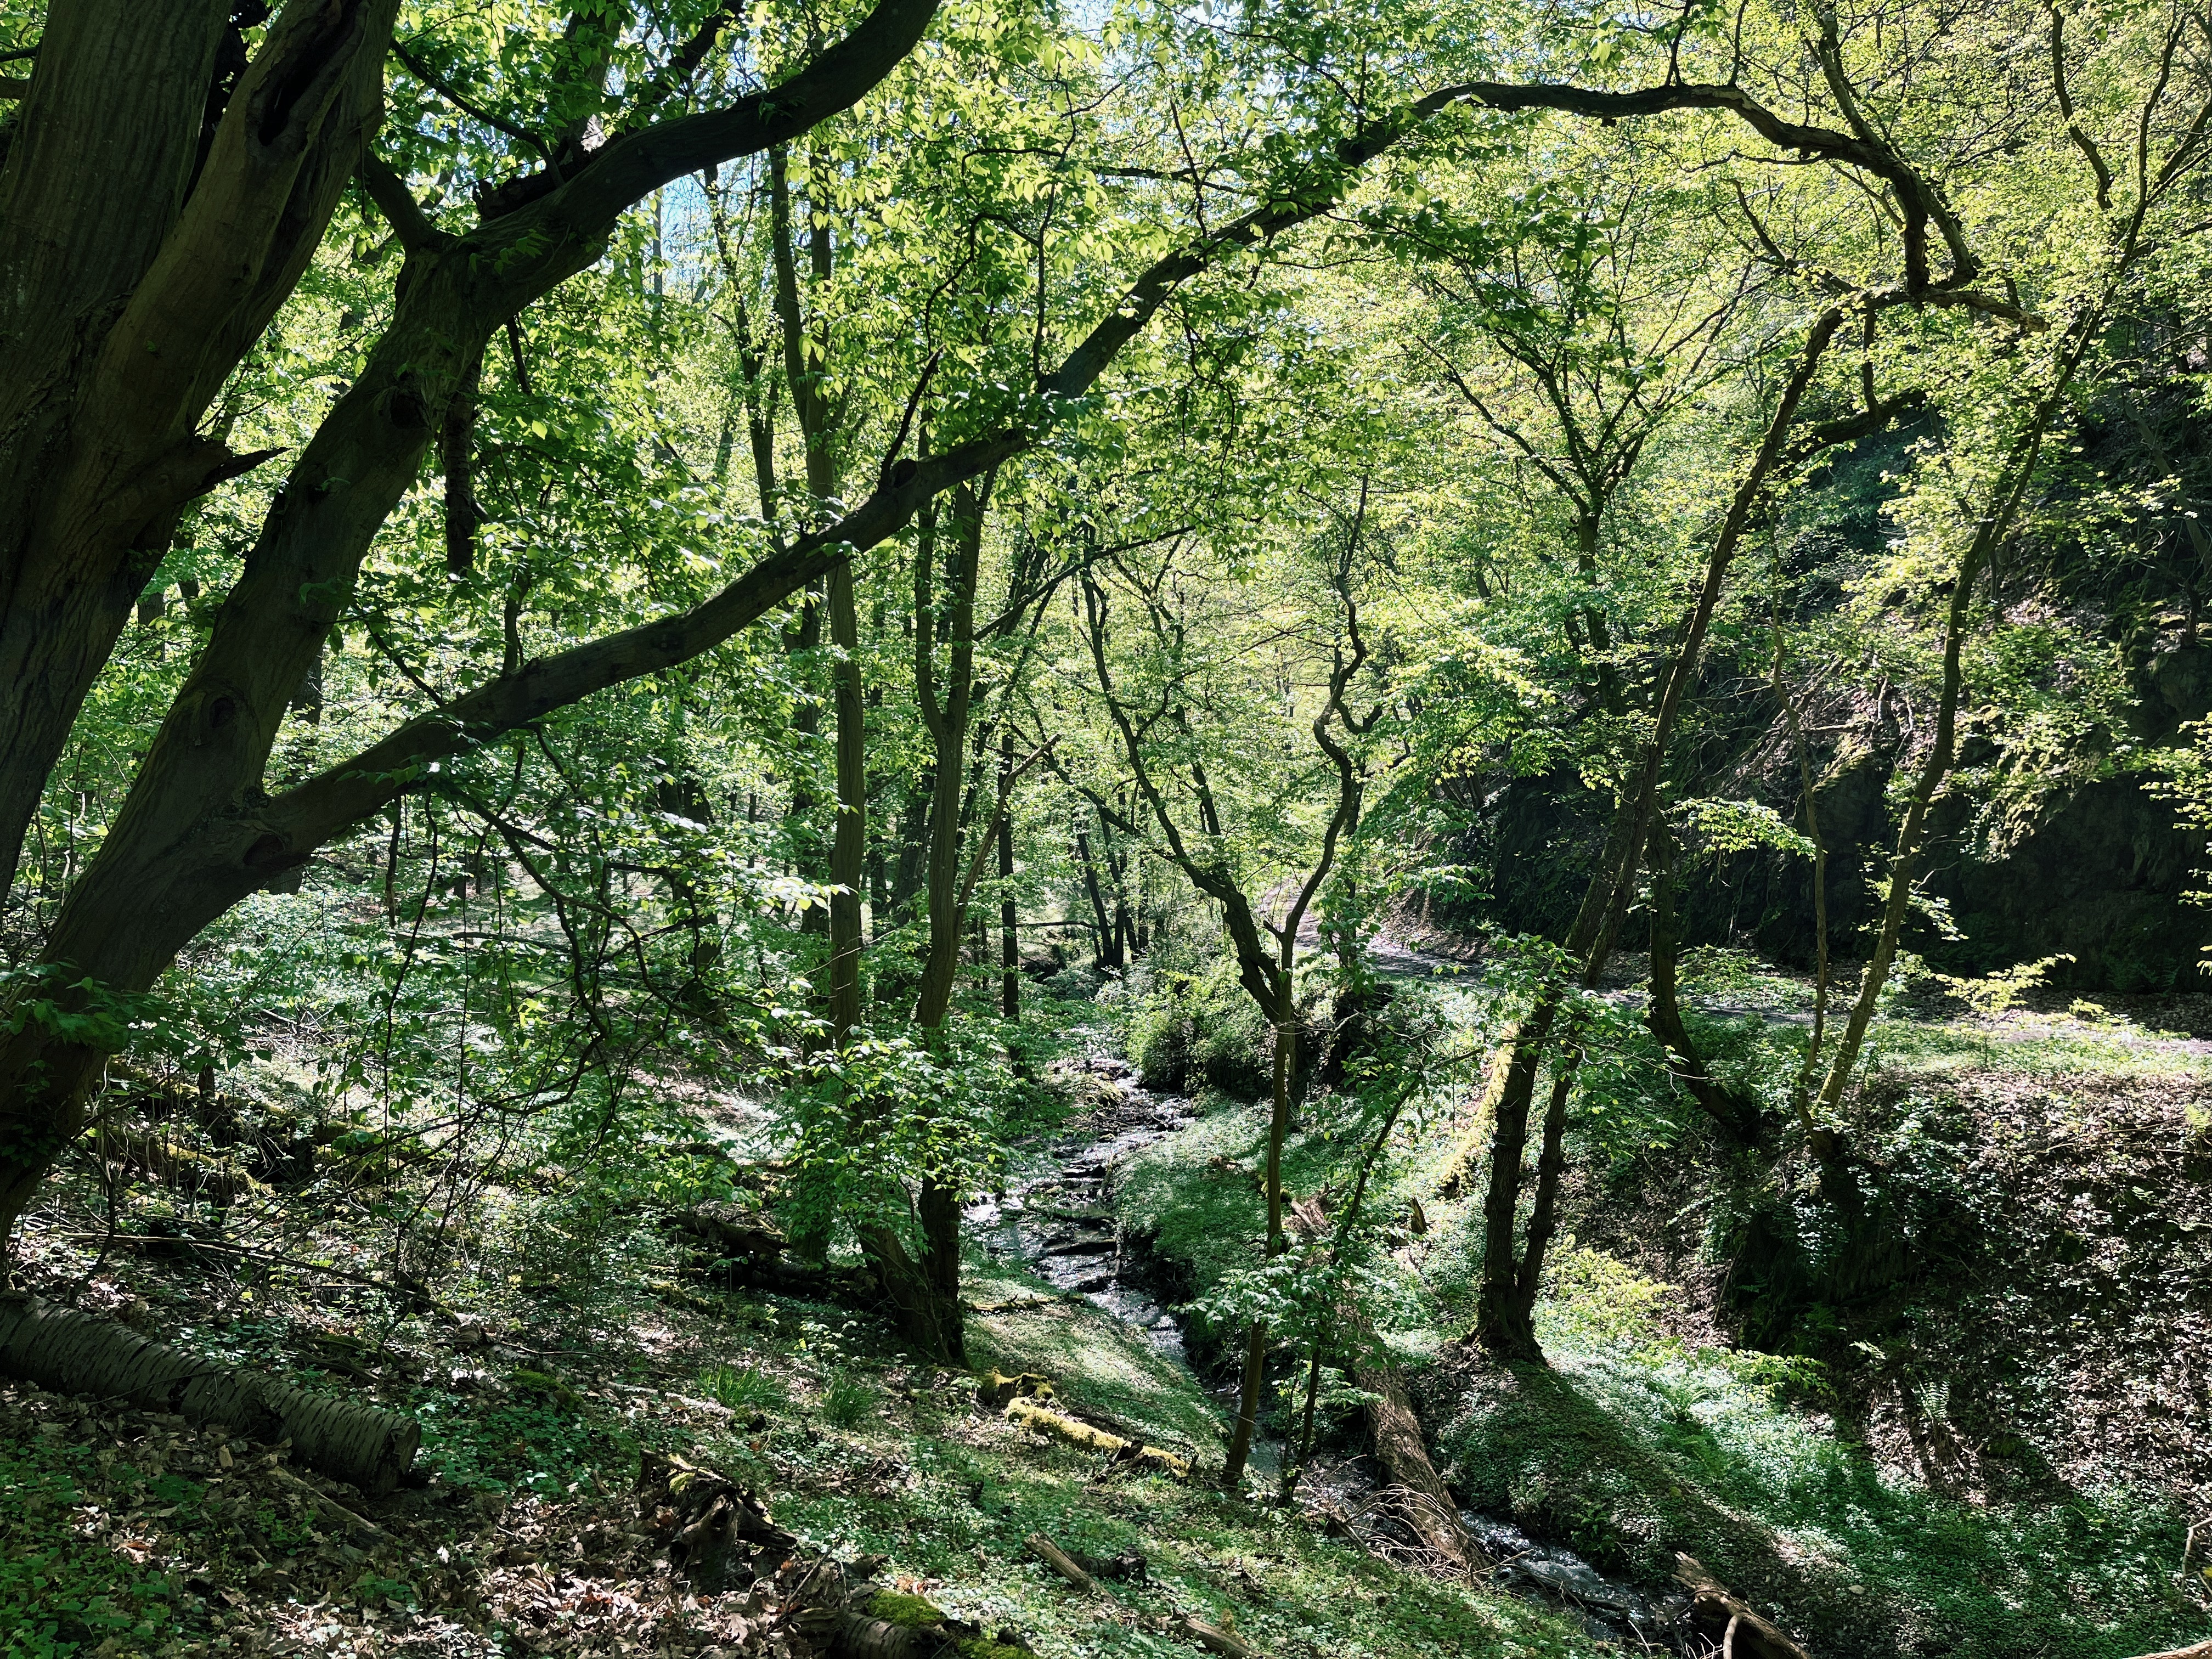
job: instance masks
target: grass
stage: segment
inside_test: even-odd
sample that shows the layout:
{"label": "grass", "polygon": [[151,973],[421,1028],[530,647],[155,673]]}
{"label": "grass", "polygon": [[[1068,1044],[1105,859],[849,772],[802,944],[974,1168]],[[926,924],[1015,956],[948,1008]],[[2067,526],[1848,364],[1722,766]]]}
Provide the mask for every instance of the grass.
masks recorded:
{"label": "grass", "polygon": [[1954,1655],[1978,1659],[2033,1653],[2052,1659],[2112,1659],[2202,1638],[2212,1620],[2182,1595],[2172,1573],[2183,1549],[2183,1525],[2166,1503],[2117,1488],[2047,1504],[1969,1504],[1883,1473],[1817,1414],[1789,1408],[1729,1355],[1651,1352],[1566,1340],[1549,1331],[1553,1370],[1520,1370],[1478,1380],[1440,1438],[1449,1476],[1474,1504],[1565,1541],[1599,1564],[1657,1578],[1678,1550],[1692,1553],[1747,1597],[1790,1607],[1801,1625],[1826,1632],[1838,1653]]}
{"label": "grass", "polygon": [[[1164,1615],[1188,1613],[1234,1629],[1278,1659],[1429,1659],[1438,1654],[1584,1656],[1593,1647],[1575,1628],[1520,1601],[1409,1574],[1320,1534],[1296,1514],[1224,1498],[1200,1477],[1187,1484],[1127,1474],[1060,1442],[1034,1438],[972,1407],[965,1379],[921,1389],[897,1356],[854,1349],[843,1358],[848,1377],[876,1376],[885,1409],[847,1431],[776,1436],[783,1477],[776,1517],[817,1546],[842,1555],[882,1554],[946,1611],[981,1625],[1021,1629],[1042,1654],[1188,1659],[1194,1649],[1164,1628]],[[973,1318],[969,1329],[973,1364],[1050,1375],[1062,1399],[1164,1445],[1190,1445],[1218,1457],[1221,1417],[1188,1371],[1163,1358],[1139,1336],[1085,1305],[1064,1304]],[[1147,1582],[1076,1594],[1026,1553],[1024,1540],[1040,1532],[1066,1550],[1108,1556],[1133,1550],[1147,1558]],[[968,1295],[984,1306],[1042,1290],[1040,1283],[1000,1264],[975,1263]]]}
{"label": "grass", "polygon": [[[1656,1320],[1668,1289],[1605,1253],[1564,1242],[1539,1316],[1552,1370],[1476,1364],[1448,1339],[1466,1328],[1476,1251],[1464,1201],[1431,1204],[1419,1285],[1407,1285],[1407,1325],[1395,1345],[1411,1367],[1443,1354],[1430,1396],[1455,1401],[1436,1443],[1445,1476],[1470,1503],[1645,1583],[1664,1581],[1677,1550],[1694,1554],[1739,1592],[1822,1638],[1823,1653],[2112,1659],[2200,1639],[2212,1632],[2212,1616],[2175,1583],[2185,1528],[2170,1499],[2117,1482],[2014,1501],[1967,1501],[1882,1468],[1820,1396],[1822,1372],[1813,1362],[1705,1348],[1662,1337]],[[1118,1202],[1124,1225],[1148,1234],[1189,1293],[1198,1294],[1249,1254],[1261,1231],[1260,1200],[1242,1171],[1257,1149],[1261,1123],[1256,1110],[1217,1100],[1190,1128],[1146,1151],[1125,1177]],[[1439,1121],[1397,1157],[1385,1194],[1419,1189],[1453,1142],[1451,1125]],[[1293,1191],[1318,1186],[1335,1151],[1309,1137],[1287,1149],[1286,1176]],[[1891,1031],[1889,1043],[1960,1061],[1981,1050],[1951,1036]],[[2089,1040],[2063,1034],[2035,1047],[2038,1064],[2059,1049],[2087,1064]],[[2015,1060],[2022,1045],[1990,1045]]]}

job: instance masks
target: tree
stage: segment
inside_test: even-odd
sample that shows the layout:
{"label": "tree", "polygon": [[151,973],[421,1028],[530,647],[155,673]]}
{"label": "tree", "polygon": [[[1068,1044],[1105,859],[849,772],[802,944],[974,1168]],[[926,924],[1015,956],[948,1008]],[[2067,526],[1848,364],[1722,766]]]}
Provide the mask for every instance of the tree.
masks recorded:
{"label": "tree", "polygon": [[[1327,665],[1283,665],[1311,751],[1285,732],[1254,756],[1241,755],[1237,734],[1250,733],[1255,686],[1237,684],[1253,668],[1252,641],[1238,638],[1218,599],[1222,584],[1178,568],[1177,549],[1149,568],[1117,559],[1081,578],[1084,631],[1098,698],[1146,815],[1124,829],[1146,832],[1156,851],[1217,906],[1237,959],[1238,980],[1273,1031],[1272,1081],[1264,1180],[1267,1216],[1263,1259],[1271,1261],[1288,1249],[1281,1159],[1294,1105],[1300,932],[1346,837],[1356,829],[1368,778],[1364,741],[1381,715],[1382,705],[1355,715],[1349,697],[1368,658],[1355,586],[1368,499],[1365,484],[1327,553],[1324,585],[1333,609],[1314,630],[1326,641]],[[1232,1490],[1239,1487],[1256,1422],[1267,1345],[1267,1322],[1255,1317],[1246,1337],[1237,1422],[1222,1478]],[[1316,765],[1334,782],[1315,839],[1295,862],[1269,821],[1304,788]],[[1115,592],[1135,607],[1135,627],[1115,629]],[[1279,771],[1273,789],[1243,771],[1254,757]],[[1091,802],[1103,817],[1110,810],[1094,790]]]}

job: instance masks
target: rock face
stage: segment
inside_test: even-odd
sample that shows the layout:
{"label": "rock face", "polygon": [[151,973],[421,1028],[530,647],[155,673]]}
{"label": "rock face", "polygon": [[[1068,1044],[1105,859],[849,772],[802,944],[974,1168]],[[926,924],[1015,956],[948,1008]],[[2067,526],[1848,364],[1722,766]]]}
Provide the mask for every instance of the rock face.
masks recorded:
{"label": "rock face", "polygon": [[[1905,945],[1944,972],[1978,974],[2063,954],[2075,959],[2052,969],[2051,982],[2086,990],[2133,992],[2195,988],[2212,934],[2212,915],[2188,896],[2212,883],[2206,833],[2187,826],[2139,774],[2118,774],[2055,790],[2039,805],[2031,824],[1996,857],[1978,854],[1974,801],[1963,791],[1939,806],[1920,888],[1947,908],[1959,939],[1947,939],[1924,917],[1909,922]],[[1606,830],[1607,805],[1565,769],[1538,777],[1492,778],[1479,796],[1453,858],[1491,874],[1489,901],[1458,915],[1439,902],[1429,920],[1447,924],[1485,920],[1513,930],[1564,935]],[[1844,731],[1827,752],[1815,805],[1830,855],[1828,891],[1832,950],[1844,961],[1877,907],[1874,885],[1893,845],[1898,817],[1888,797],[1906,745],[1895,730]],[[1810,861],[1763,851],[1694,861],[1678,901],[1686,945],[1738,945],[1783,963],[1809,965],[1815,951]],[[2156,747],[2189,740],[2185,726],[2212,712],[2212,648],[2191,645],[2151,653],[2135,668],[2128,738]],[[1751,777],[1749,790],[1803,825],[1794,768]],[[1747,757],[1759,734],[1745,729],[1734,735]],[[1716,774],[1728,770],[1725,756],[1706,755],[1703,763]],[[1968,769],[1978,763],[1971,739],[1960,758]],[[1622,943],[1638,947],[1636,921]]]}

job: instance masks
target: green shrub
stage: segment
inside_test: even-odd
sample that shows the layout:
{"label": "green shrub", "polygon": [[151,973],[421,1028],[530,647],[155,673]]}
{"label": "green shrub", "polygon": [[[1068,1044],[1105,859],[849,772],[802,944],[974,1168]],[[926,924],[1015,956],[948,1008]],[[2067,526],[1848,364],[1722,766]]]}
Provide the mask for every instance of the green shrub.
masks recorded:
{"label": "green shrub", "polygon": [[1269,1087],[1272,1048],[1267,1022],[1237,978],[1234,962],[1226,953],[1209,953],[1197,941],[1164,941],[1149,960],[1133,969],[1107,1003],[1115,1018],[1124,1048],[1147,1088],[1180,1092],[1202,1084],[1244,1098],[1256,1097]]}

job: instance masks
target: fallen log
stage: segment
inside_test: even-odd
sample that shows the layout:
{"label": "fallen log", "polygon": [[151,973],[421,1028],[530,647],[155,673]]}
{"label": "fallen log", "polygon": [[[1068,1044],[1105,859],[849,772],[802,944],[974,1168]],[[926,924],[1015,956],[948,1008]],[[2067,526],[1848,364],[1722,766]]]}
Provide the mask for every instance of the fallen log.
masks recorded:
{"label": "fallen log", "polygon": [[2212,1659],[2212,1639],[2186,1648],[2141,1656],[2136,1659]]}
{"label": "fallen log", "polygon": [[0,1293],[0,1371],[54,1391],[121,1401],[142,1410],[178,1413],[193,1425],[220,1425],[250,1439],[270,1443],[289,1437],[295,1459],[312,1468],[375,1494],[392,1490],[410,1465],[420,1442],[420,1426],[409,1416],[245,1374],[142,1336],[119,1324],[18,1292]]}
{"label": "fallen log", "polygon": [[1727,1589],[1694,1558],[1677,1553],[1674,1576],[1692,1594],[1691,1620],[1716,1640],[1735,1659],[1809,1659],[1804,1650],[1776,1626]]}
{"label": "fallen log", "polygon": [[[1358,1309],[1344,1305],[1340,1311],[1346,1329],[1363,1355],[1352,1364],[1353,1381],[1370,1396],[1366,1412],[1376,1459],[1404,1496],[1399,1509],[1422,1543],[1450,1572],[1472,1575],[1490,1566],[1489,1559],[1460,1519],[1457,1504],[1434,1468],[1400,1370],[1383,1348],[1370,1321]],[[1325,1195],[1295,1202],[1291,1212],[1291,1230],[1308,1239],[1322,1237],[1328,1224],[1328,1206]]]}
{"label": "fallen log", "polygon": [[1010,1313],[1064,1306],[1070,1298],[1063,1295],[1024,1296],[988,1304],[964,1304],[968,1311],[979,1316],[991,1316]]}
{"label": "fallen log", "polygon": [[1018,1396],[1008,1402],[1004,1414],[1011,1421],[1036,1432],[1053,1434],[1080,1448],[1107,1454],[1119,1462],[1127,1462],[1177,1479],[1188,1478],[1191,1461],[1153,1446],[1143,1445],[1041,1405],[1032,1399]]}
{"label": "fallen log", "polygon": [[998,1411],[1016,1397],[1042,1399],[1052,1397],[1054,1385],[1042,1374],[1027,1372],[1009,1376],[994,1367],[978,1378],[976,1398],[978,1407]]}
{"label": "fallen log", "polygon": [[257,1184],[248,1174],[223,1160],[185,1148],[155,1133],[110,1124],[95,1132],[93,1143],[95,1154],[160,1184],[182,1189],[226,1206],[252,1194]]}
{"label": "fallen log", "polygon": [[713,1594],[744,1587],[781,1601],[780,1620],[813,1650],[836,1659],[953,1659],[958,1655],[1024,1656],[1031,1651],[1013,1635],[960,1622],[920,1595],[884,1589],[867,1581],[881,1557],[847,1565],[823,1559],[803,1559],[798,1539],[773,1522],[759,1498],[716,1470],[648,1451],[641,1456],[637,1498],[646,1530],[665,1540],[671,1564],[694,1588]]}
{"label": "fallen log", "polygon": [[671,1215],[671,1224],[715,1246],[724,1255],[758,1260],[776,1258],[787,1249],[787,1240],[771,1224],[764,1224],[761,1212],[728,1203],[710,1202]]}
{"label": "fallen log", "polygon": [[1030,1553],[1079,1590],[1092,1592],[1097,1589],[1097,1583],[1085,1569],[1040,1533],[1032,1533],[1024,1540],[1025,1547]]}
{"label": "fallen log", "polygon": [[1181,1624],[1183,1632],[1211,1652],[1223,1656],[1224,1659],[1265,1659],[1261,1650],[1232,1632],[1213,1626],[1192,1616],[1186,1616]]}
{"label": "fallen log", "polygon": [[[1406,1498],[1399,1507],[1425,1548],[1442,1559],[1453,1571],[1468,1575],[1487,1568],[1490,1560],[1460,1519],[1457,1505],[1436,1470],[1426,1449],[1425,1437],[1397,1365],[1386,1359],[1368,1359],[1353,1364],[1354,1381],[1370,1396],[1366,1411],[1377,1461]],[[1371,1328],[1361,1333],[1371,1339]]]}
{"label": "fallen log", "polygon": [[776,1571],[798,1549],[797,1537],[772,1522],[766,1507],[753,1494],[714,1470],[690,1463],[678,1456],[647,1451],[641,1457],[638,1492],[641,1512],[648,1530],[665,1539],[672,1566],[698,1589],[712,1594],[744,1587]]}

